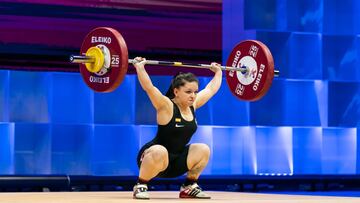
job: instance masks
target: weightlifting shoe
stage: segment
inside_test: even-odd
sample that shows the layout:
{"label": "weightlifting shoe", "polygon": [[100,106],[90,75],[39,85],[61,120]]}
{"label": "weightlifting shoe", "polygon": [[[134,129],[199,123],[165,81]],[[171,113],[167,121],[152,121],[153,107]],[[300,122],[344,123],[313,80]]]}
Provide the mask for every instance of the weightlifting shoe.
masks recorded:
{"label": "weightlifting shoe", "polygon": [[193,183],[193,184],[185,186],[183,185],[181,186],[179,196],[181,198],[192,198],[205,199],[209,199],[211,198],[207,193],[203,192],[201,188],[199,187],[197,183]]}
{"label": "weightlifting shoe", "polygon": [[148,188],[146,184],[136,184],[133,188],[133,198],[136,199],[149,199]]}

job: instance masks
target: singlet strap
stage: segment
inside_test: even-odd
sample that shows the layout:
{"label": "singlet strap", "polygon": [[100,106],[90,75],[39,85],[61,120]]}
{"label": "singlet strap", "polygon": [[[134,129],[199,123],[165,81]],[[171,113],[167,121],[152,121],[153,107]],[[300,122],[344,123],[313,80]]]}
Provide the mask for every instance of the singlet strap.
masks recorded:
{"label": "singlet strap", "polygon": [[173,117],[177,115],[177,114],[181,114],[180,111],[180,110],[173,100],[170,101],[173,103]]}
{"label": "singlet strap", "polygon": [[190,108],[194,118],[195,118],[195,111],[194,106],[190,106]]}

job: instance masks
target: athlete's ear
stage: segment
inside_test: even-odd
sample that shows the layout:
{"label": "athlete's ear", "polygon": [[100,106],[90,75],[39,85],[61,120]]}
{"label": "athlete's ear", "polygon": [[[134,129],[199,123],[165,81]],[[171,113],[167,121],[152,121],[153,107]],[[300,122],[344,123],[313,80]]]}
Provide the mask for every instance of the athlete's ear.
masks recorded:
{"label": "athlete's ear", "polygon": [[179,91],[178,88],[175,88],[173,89],[174,95],[176,97]]}

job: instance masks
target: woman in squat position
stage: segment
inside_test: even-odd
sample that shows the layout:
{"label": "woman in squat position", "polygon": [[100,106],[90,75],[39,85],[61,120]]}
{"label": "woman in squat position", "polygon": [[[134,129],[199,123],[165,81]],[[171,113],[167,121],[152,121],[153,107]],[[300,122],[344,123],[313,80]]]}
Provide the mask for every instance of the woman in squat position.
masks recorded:
{"label": "woman in squat position", "polygon": [[137,199],[149,199],[147,184],[153,177],[167,178],[171,178],[180,176],[187,172],[186,180],[180,189],[179,198],[210,198],[197,184],[198,178],[208,162],[210,154],[210,149],[206,144],[200,143],[188,144],[197,127],[195,111],[206,103],[220,88],[222,79],[222,71],[219,64],[213,62],[210,69],[215,73],[212,79],[202,91],[198,92],[198,79],[191,73],[180,73],[173,78],[169,89],[165,96],[153,85],[151,80],[144,67],[147,59],[136,56],[134,64],[140,84],[148,96],[157,113],[157,118],[158,130],[155,138],[151,141],[145,144],[138,153],[137,161],[139,168],[139,177],[133,191],[133,197]]}

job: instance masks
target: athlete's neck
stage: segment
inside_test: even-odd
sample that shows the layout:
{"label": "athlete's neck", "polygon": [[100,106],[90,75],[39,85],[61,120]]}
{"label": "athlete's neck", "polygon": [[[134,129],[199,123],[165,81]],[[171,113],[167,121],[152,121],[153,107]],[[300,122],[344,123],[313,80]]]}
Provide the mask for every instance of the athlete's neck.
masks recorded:
{"label": "athlete's neck", "polygon": [[181,103],[175,98],[171,100],[177,105],[181,112],[186,112],[187,111],[189,106],[186,104]]}

